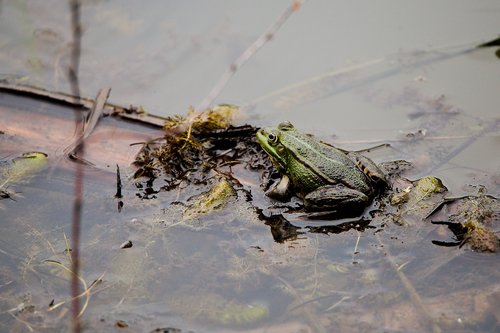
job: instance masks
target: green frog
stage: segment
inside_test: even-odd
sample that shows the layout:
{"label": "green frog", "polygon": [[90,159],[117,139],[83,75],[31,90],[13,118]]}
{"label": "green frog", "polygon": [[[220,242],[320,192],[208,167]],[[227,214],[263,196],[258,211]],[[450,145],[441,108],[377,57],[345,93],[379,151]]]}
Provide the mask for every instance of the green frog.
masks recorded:
{"label": "green frog", "polygon": [[290,122],[286,121],[279,124],[277,128],[262,128],[257,133],[257,140],[270,157],[273,163],[282,176],[279,183],[266,193],[270,197],[284,201],[294,194],[303,199],[305,210],[309,212],[323,212],[327,211],[344,215],[357,214],[369,205],[377,191],[385,186],[386,182],[384,175],[374,162],[359,153],[342,150],[325,143],[310,135],[305,134],[296,129]]}

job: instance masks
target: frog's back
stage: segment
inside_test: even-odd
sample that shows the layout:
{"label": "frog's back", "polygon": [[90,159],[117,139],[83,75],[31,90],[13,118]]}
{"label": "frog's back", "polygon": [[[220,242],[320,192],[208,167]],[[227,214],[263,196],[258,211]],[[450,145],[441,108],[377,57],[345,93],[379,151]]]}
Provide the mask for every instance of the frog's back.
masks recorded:
{"label": "frog's back", "polygon": [[323,143],[311,136],[303,134],[297,131],[287,132],[289,144],[295,146],[291,153],[295,153],[294,159],[299,160],[317,175],[324,182],[318,186],[324,185],[342,183],[351,188],[354,188],[366,193],[370,192],[371,188],[367,182],[365,175],[345,153],[334,147]]}

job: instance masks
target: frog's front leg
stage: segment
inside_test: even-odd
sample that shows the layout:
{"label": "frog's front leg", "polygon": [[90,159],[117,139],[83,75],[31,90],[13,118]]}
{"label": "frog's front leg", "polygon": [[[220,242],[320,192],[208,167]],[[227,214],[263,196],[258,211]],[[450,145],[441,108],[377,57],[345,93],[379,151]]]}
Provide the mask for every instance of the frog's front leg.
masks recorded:
{"label": "frog's front leg", "polygon": [[281,201],[286,201],[290,199],[292,195],[291,187],[292,187],[291,181],[289,177],[285,175],[284,174],[278,184],[274,185],[270,190],[266,192],[266,195],[271,198],[274,199]]}
{"label": "frog's front leg", "polygon": [[320,187],[304,197],[304,202],[305,210],[309,212],[327,211],[336,212],[347,215],[356,214],[360,213],[365,207],[369,205],[370,201],[369,197],[365,194],[359,191],[347,187],[342,184],[337,184],[333,185],[328,185]]}

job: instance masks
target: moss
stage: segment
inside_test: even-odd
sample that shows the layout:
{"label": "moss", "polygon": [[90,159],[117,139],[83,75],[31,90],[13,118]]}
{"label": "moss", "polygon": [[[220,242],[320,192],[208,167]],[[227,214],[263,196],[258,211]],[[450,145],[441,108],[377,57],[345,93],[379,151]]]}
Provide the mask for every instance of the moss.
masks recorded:
{"label": "moss", "polygon": [[430,198],[433,194],[447,192],[447,188],[445,187],[440,179],[432,176],[428,176],[417,180],[413,181],[411,185],[407,187],[402,191],[398,193],[393,194],[390,199],[391,205],[395,206],[399,206],[405,203],[408,203],[408,206],[414,206],[419,203],[421,203],[426,199]]}
{"label": "moss", "polygon": [[417,198],[423,199],[429,197],[435,193],[441,193],[447,190],[440,179],[432,176],[428,176],[418,180],[414,182],[415,191]]}
{"label": "moss", "polygon": [[47,165],[48,159],[47,154],[40,152],[27,152],[9,161],[5,161],[0,164],[0,198],[10,198],[11,196],[7,188],[11,184],[28,182],[35,174],[44,169]]}
{"label": "moss", "polygon": [[464,239],[471,247],[474,250],[482,252],[497,252],[500,246],[500,240],[496,234],[482,223],[478,220],[473,219],[469,219],[461,224],[466,228]]}
{"label": "moss", "polygon": [[472,250],[482,252],[498,252],[500,245],[500,239],[492,227],[497,229],[499,225],[493,225],[499,221],[498,217],[500,213],[500,204],[497,198],[485,194],[482,188],[476,196],[469,196],[458,198],[447,199],[439,208],[443,208],[432,214],[440,220],[433,221],[433,223],[447,225],[449,229],[453,232],[458,243],[462,246],[465,244],[469,245]]}
{"label": "moss", "polygon": [[227,179],[224,178],[219,181],[209,190],[189,200],[188,204],[183,213],[183,220],[188,220],[195,219],[201,216],[223,208],[226,206],[230,199],[236,195],[236,193],[232,185]]}
{"label": "moss", "polygon": [[[159,191],[169,191],[176,188],[181,184],[207,184],[215,174],[231,177],[230,165],[244,164],[251,169],[262,169],[268,167],[269,161],[254,139],[257,128],[247,125],[236,127],[231,125],[239,109],[235,106],[224,104],[215,107],[202,113],[198,113],[191,109],[186,117],[174,116],[168,118],[164,126],[165,136],[150,142],[144,143],[134,162],[137,169],[134,176],[136,184],[140,191],[137,195],[142,198],[151,198]],[[160,188],[152,189],[157,179],[166,181]]]}

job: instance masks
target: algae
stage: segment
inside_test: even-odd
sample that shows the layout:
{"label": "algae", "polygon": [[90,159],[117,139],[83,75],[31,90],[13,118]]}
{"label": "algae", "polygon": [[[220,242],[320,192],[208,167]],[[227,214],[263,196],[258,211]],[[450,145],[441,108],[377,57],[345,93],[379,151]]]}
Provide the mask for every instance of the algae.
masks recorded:
{"label": "algae", "polygon": [[41,152],[26,152],[19,156],[7,161],[2,161],[0,165],[0,199],[12,198],[12,194],[7,189],[10,185],[17,184],[26,183],[30,181],[34,175],[42,170],[46,167],[48,160],[48,155]]}

